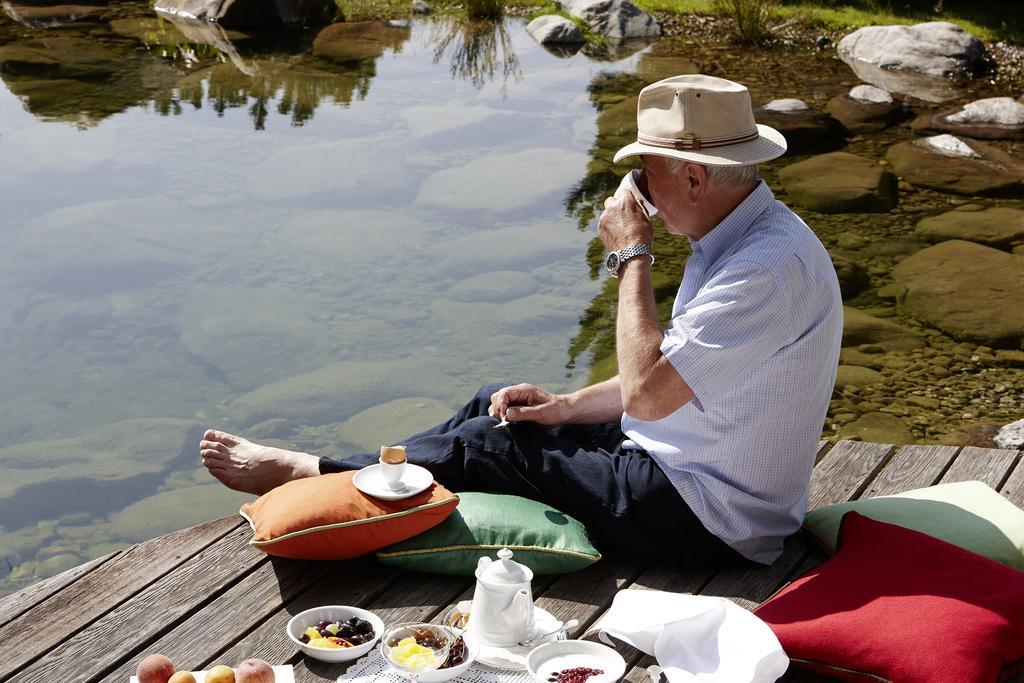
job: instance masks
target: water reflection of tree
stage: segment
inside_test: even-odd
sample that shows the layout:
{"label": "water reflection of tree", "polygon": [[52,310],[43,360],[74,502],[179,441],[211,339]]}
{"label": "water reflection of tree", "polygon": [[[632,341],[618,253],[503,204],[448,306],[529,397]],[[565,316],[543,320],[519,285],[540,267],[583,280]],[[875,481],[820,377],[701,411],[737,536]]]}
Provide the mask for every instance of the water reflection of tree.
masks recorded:
{"label": "water reflection of tree", "polygon": [[347,107],[353,100],[365,97],[375,70],[372,62],[346,66],[344,70],[336,72],[323,71],[315,67],[290,62],[256,61],[256,75],[250,76],[241,73],[231,64],[222,64],[192,74],[181,81],[175,93],[155,102],[158,111],[165,114],[174,113],[174,101],[190,103],[195,109],[200,109],[205,101],[219,116],[234,108],[246,108],[256,130],[264,130],[271,111],[290,117],[292,126],[301,126],[312,118],[318,106],[325,101],[332,101]]}
{"label": "water reflection of tree", "polygon": [[479,89],[499,75],[504,86],[510,78],[517,82],[522,76],[522,71],[509,34],[502,19],[473,19],[468,17],[449,17],[438,19],[434,25],[431,41],[434,46],[434,63],[439,63],[450,50],[450,70],[453,77],[467,80]]}

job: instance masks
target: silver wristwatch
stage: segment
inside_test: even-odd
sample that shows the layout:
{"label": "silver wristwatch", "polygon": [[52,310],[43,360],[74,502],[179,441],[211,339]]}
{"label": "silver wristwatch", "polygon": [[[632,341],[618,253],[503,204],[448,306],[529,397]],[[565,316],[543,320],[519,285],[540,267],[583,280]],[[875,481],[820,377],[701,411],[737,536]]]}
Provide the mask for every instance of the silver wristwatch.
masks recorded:
{"label": "silver wristwatch", "polygon": [[654,255],[651,245],[645,244],[635,244],[621,250],[609,253],[606,259],[606,266],[609,273],[612,277],[618,277],[618,272],[622,264],[634,257],[641,255],[647,255],[651,257],[652,265],[654,261]]}

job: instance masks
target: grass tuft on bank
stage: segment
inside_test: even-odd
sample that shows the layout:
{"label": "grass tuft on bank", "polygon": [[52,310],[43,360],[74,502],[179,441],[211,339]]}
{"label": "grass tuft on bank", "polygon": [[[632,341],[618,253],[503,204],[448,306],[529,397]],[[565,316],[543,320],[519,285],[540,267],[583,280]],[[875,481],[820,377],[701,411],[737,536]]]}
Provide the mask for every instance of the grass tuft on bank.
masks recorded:
{"label": "grass tuft on bank", "polygon": [[[946,21],[957,24],[986,43],[1002,41],[1018,44],[1024,43],[1024,13],[1019,0],[996,0],[982,1],[910,0],[894,4],[886,0],[823,0],[817,3],[804,0],[783,0],[777,4],[760,0],[746,0],[740,4],[765,6],[767,28],[784,23],[795,22],[828,30],[848,31],[871,25],[912,24],[930,21]],[[715,5],[735,5],[737,0],[633,0],[640,8],[649,12],[660,11],[678,14],[692,13],[720,17],[723,11]]]}

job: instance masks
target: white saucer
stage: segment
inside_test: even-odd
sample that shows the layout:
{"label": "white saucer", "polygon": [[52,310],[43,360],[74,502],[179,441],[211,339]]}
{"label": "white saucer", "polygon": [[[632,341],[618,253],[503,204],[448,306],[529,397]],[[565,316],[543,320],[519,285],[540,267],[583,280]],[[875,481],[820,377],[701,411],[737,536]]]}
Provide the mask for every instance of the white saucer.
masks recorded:
{"label": "white saucer", "polygon": [[427,469],[407,462],[399,488],[392,489],[383,479],[380,464],[374,464],[363,468],[357,471],[353,478],[353,483],[358,490],[370,496],[385,500],[397,500],[406,498],[419,494],[428,488],[433,482],[433,476]]}
{"label": "white saucer", "polygon": [[[476,662],[498,669],[521,670],[527,670],[527,657],[531,651],[543,644],[555,641],[559,639],[561,632],[557,632],[546,636],[530,647],[505,647],[482,644]],[[561,621],[542,608],[534,606],[534,634],[543,633],[548,633],[558,628]]]}

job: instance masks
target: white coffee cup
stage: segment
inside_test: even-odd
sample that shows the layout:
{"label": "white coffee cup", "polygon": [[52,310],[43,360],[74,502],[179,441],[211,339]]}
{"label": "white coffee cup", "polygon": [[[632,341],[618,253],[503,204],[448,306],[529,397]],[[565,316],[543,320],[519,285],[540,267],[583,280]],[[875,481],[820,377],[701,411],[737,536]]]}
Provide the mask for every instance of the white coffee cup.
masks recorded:
{"label": "white coffee cup", "polygon": [[406,467],[406,450],[404,446],[382,446],[380,449],[380,459],[379,459],[382,477],[386,485],[393,490],[397,490],[403,488],[401,481]]}
{"label": "white coffee cup", "polygon": [[641,191],[638,184],[640,175],[640,170],[633,170],[624,175],[620,183],[620,189],[624,189],[632,194],[636,200],[643,208],[649,217],[654,216],[659,211]]}

